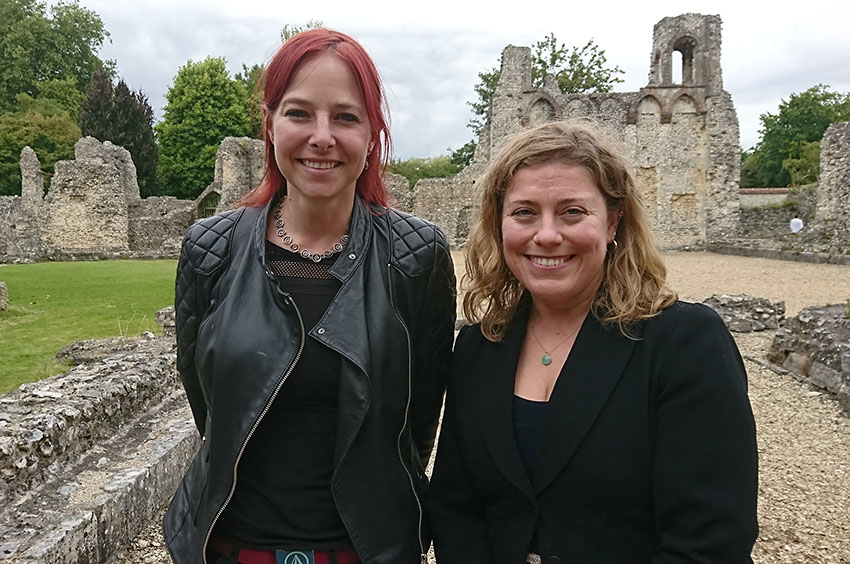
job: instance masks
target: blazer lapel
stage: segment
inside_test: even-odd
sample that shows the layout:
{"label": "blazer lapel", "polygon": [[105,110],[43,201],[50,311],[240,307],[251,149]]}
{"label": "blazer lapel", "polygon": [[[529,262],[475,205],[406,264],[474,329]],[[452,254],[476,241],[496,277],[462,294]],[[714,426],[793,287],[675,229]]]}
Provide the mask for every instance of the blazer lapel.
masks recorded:
{"label": "blazer lapel", "polygon": [[564,365],[551,395],[544,422],[536,464],[534,485],[537,492],[544,490],[568,463],[585,437],[613,391],[635,346],[635,341],[625,337],[617,331],[604,329],[593,315],[589,314],[585,320],[567,360]]}
{"label": "blazer lapel", "polygon": [[515,374],[526,325],[523,321],[517,320],[502,343],[492,343],[488,341],[482,349],[478,373],[481,379],[481,401],[479,405],[479,413],[485,441],[499,470],[511,483],[530,498],[535,498],[530,478],[524,467],[516,444],[513,421],[513,403]]}

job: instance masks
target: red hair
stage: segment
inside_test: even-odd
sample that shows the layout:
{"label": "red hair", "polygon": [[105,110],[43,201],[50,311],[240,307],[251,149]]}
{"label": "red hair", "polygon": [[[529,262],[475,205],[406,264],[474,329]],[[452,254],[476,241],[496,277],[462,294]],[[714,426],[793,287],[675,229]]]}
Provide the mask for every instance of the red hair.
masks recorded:
{"label": "red hair", "polygon": [[269,123],[279,104],[293,76],[301,65],[308,60],[328,51],[332,52],[349,66],[360,88],[371,127],[371,138],[375,148],[366,155],[366,167],[356,181],[356,190],[366,202],[387,205],[387,193],[382,174],[388,162],[391,142],[384,91],[378,71],[370,57],[359,43],[351,37],[336,31],[320,28],[299,33],[289,39],[280,47],[264,70],[262,78],[264,106],[266,110],[263,127],[265,144],[265,174],[260,184],[239,200],[238,205],[261,206],[269,202],[286,182],[275,160],[274,149],[269,137]]}

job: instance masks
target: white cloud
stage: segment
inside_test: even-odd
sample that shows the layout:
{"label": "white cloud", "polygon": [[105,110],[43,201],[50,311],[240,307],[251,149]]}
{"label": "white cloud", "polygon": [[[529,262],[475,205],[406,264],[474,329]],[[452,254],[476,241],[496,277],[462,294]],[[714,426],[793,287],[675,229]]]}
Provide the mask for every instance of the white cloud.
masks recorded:
{"label": "white cloud", "polygon": [[780,100],[819,83],[830,84],[835,91],[850,91],[850,69],[846,62],[850,49],[850,34],[846,33],[846,23],[850,18],[850,4],[815,0],[803,5],[780,1],[761,7],[757,3],[660,1],[650,4],[571,3],[542,1],[501,10],[487,4],[440,0],[408,4],[385,0],[364,4],[338,0],[284,5],[278,2],[213,0],[147,1],[81,0],[81,4],[100,14],[113,39],[101,55],[117,61],[119,73],[132,89],[143,89],[158,116],[161,112],[165,93],[180,65],[209,56],[225,56],[232,72],[269,58],[279,44],[279,32],[284,24],[302,24],[312,19],[355,36],[373,56],[387,85],[397,157],[436,156],[471,139],[471,133],[466,127],[478,72],[497,66],[502,48],[509,44],[530,45],[552,31],[565,45],[582,45],[591,38],[606,52],[608,63],[626,71],[620,91],[634,91],[647,84],[653,27],[662,18],[688,12],[719,14],[723,20],[722,55],[724,85],[735,101],[741,126],[741,144],[746,148],[758,141],[759,114],[776,111]]}

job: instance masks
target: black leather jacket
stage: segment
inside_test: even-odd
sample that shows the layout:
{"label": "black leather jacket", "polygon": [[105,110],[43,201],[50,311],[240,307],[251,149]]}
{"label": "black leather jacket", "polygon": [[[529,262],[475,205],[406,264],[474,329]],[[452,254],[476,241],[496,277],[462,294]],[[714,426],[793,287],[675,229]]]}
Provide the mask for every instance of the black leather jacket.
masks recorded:
{"label": "black leather jacket", "polygon": [[347,246],[330,272],[343,284],[317,326],[305,329],[293,300],[280,289],[264,261],[266,222],[270,206],[238,209],[194,223],[185,237],[178,267],[175,302],[178,346],[178,369],[203,441],[164,518],[165,542],[176,564],[201,564],[211,531],[233,493],[244,447],[297,361],[306,338],[316,339],[342,356],[332,492],[347,531],[364,564],[422,563],[431,539],[423,528],[422,501],[427,482],[424,469],[433,446],[449,365],[456,311],[454,271],[444,234],[434,225],[392,209],[369,208],[357,197]]}

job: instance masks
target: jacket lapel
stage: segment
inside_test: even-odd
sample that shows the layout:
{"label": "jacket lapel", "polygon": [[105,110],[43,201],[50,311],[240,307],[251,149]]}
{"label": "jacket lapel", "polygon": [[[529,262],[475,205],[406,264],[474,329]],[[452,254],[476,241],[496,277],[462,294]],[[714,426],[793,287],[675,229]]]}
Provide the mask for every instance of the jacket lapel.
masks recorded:
{"label": "jacket lapel", "polygon": [[482,380],[480,388],[482,396],[479,411],[485,441],[499,470],[511,483],[530,498],[534,498],[533,488],[529,477],[522,463],[515,439],[513,415],[514,377],[525,332],[526,323],[518,318],[502,343],[492,343],[486,340],[481,352],[478,374]]}
{"label": "jacket lapel", "polygon": [[535,491],[540,492],[548,486],[568,463],[587,434],[613,391],[635,346],[635,341],[625,337],[617,331],[604,329],[593,315],[588,314],[568,358],[564,365],[551,395],[544,422],[535,470]]}

